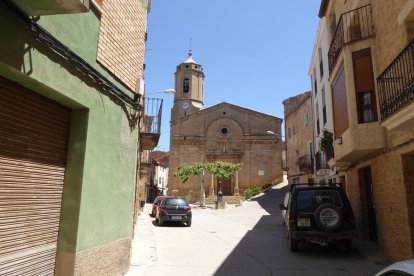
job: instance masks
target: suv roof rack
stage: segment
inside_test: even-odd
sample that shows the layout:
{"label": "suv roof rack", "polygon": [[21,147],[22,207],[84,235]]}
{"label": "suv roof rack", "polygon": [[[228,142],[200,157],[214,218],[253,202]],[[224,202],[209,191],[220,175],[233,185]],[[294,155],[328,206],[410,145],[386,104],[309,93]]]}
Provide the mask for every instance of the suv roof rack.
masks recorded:
{"label": "suv roof rack", "polygon": [[325,186],[339,187],[343,188],[343,187],[342,183],[338,183],[334,182],[336,183],[326,183],[322,184],[314,183],[301,183],[291,184],[290,186],[290,190],[292,191],[294,187],[305,187],[303,186],[312,187],[327,187]]}

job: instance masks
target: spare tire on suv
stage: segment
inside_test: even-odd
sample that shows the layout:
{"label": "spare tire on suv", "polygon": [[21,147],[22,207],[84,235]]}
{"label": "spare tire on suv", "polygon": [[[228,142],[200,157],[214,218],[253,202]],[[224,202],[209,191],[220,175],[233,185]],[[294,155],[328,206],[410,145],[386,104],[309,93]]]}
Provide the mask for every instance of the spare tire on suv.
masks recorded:
{"label": "spare tire on suv", "polygon": [[339,228],[342,224],[342,213],[340,209],[336,207],[332,204],[321,204],[315,211],[315,221],[318,226],[322,229],[329,231],[333,231]]}

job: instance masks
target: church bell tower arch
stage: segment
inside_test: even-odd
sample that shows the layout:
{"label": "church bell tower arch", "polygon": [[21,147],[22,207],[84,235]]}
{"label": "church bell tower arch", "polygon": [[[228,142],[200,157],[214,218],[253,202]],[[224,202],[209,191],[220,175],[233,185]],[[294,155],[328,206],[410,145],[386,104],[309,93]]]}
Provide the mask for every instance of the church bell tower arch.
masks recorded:
{"label": "church bell tower arch", "polygon": [[188,53],[188,58],[182,63],[177,66],[175,74],[175,89],[174,102],[171,114],[171,120],[173,121],[199,111],[204,108],[204,75],[202,66],[193,60],[191,49]]}

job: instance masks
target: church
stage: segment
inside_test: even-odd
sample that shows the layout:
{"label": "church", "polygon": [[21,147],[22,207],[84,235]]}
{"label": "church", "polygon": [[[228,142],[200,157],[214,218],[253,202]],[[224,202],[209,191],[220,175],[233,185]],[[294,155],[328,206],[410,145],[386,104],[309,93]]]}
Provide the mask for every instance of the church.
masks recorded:
{"label": "church", "polygon": [[[225,102],[219,103],[210,107],[204,108],[204,80],[205,76],[201,65],[194,61],[190,49],[187,60],[177,66],[175,74],[175,90],[174,101],[171,113],[170,136],[170,160],[169,195],[186,196],[191,203],[200,200],[200,176],[192,176],[188,182],[182,184],[179,178],[172,175],[180,164],[192,165],[196,162],[209,162],[220,161],[244,164],[241,170],[233,174],[230,179],[221,181],[222,193],[229,202],[231,198],[241,199],[245,189],[251,186],[268,186],[280,182],[283,175],[281,162],[282,158],[281,127],[282,119],[250,109]],[[207,199],[214,199],[217,192],[217,179],[212,175],[206,172],[203,177]]]}

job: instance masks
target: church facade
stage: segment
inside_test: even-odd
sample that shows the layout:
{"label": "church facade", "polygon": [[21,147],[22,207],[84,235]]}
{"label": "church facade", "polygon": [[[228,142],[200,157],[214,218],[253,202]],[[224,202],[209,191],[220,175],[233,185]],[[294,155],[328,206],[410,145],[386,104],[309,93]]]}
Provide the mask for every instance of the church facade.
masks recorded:
{"label": "church facade", "polygon": [[[177,66],[175,77],[175,90],[174,103],[171,112],[170,141],[170,174],[174,173],[180,164],[192,165],[196,162],[207,162],[222,161],[243,164],[241,170],[234,173],[229,180],[221,180],[223,196],[242,196],[245,189],[251,186],[264,186],[278,183],[282,178],[282,148],[280,139],[282,119],[246,108],[224,102],[204,109],[204,74],[202,66],[194,61],[190,50],[187,60]],[[192,202],[200,200],[200,189],[201,181],[200,177],[204,178],[206,196],[214,196],[217,192],[217,179],[213,176],[206,172],[203,177],[192,176],[188,182],[183,184],[178,177],[170,176],[169,181],[169,195],[186,196]]]}

